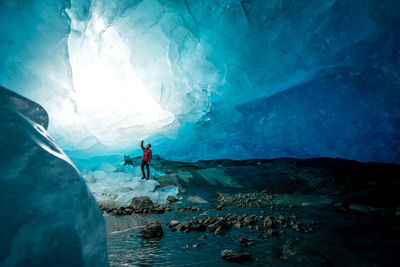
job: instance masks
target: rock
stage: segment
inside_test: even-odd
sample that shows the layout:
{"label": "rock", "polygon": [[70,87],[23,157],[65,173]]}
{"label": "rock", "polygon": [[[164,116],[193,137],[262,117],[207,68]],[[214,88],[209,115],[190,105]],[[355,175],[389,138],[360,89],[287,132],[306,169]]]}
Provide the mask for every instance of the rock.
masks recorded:
{"label": "rock", "polygon": [[238,223],[233,224],[236,226],[234,227],[241,228],[242,228],[242,224],[240,222]]}
{"label": "rock", "polygon": [[280,234],[278,232],[272,229],[269,229],[267,233],[268,233],[268,235],[272,237],[273,236],[277,236]]}
{"label": "rock", "polygon": [[158,221],[154,220],[147,224],[146,226],[141,232],[143,238],[147,239],[150,238],[161,238],[163,235],[163,230],[160,223]]}
{"label": "rock", "polygon": [[207,228],[207,226],[206,225],[197,223],[198,224],[194,224],[190,225],[190,230],[193,231],[202,232],[206,230]]}
{"label": "rock", "polygon": [[190,231],[190,224],[187,222],[183,222],[179,224],[176,227],[177,230],[183,232],[185,231],[186,232]]}
{"label": "rock", "polygon": [[264,221],[263,224],[264,228],[270,229],[275,227],[275,225],[273,221],[269,215]]}
{"label": "rock", "polygon": [[398,207],[396,213],[395,211],[395,216],[400,216],[400,207]]}
{"label": "rock", "polygon": [[228,231],[230,227],[226,222],[225,220],[221,220],[209,225],[208,228],[209,230],[215,234],[223,234]]}
{"label": "rock", "polygon": [[160,207],[153,208],[152,212],[153,211],[155,213],[161,214],[165,212],[164,208],[159,206]]}
{"label": "rock", "polygon": [[151,201],[149,197],[145,196],[141,196],[143,197],[137,197],[133,198],[130,207],[136,212],[142,212],[144,213],[149,210],[152,210],[154,206],[153,202]]}
{"label": "rock", "polygon": [[370,213],[371,211],[371,209],[367,206],[360,204],[349,204],[349,209],[355,211],[362,213]]}
{"label": "rock", "polygon": [[243,223],[246,225],[254,225],[256,221],[255,220],[255,215],[252,215],[245,217]]}
{"label": "rock", "polygon": [[198,243],[195,244],[193,244],[192,247],[197,248],[201,245]]}
{"label": "rock", "polygon": [[220,205],[215,208],[218,210],[226,210],[225,205]]}
{"label": "rock", "polygon": [[239,237],[239,241],[240,243],[244,243],[249,242],[248,238],[246,237]]}
{"label": "rock", "polygon": [[252,255],[251,254],[247,252],[237,251],[226,249],[221,251],[221,255],[222,259],[230,261],[251,261],[252,259]]}
{"label": "rock", "polygon": [[172,228],[178,225],[179,223],[180,225],[180,222],[176,220],[171,220],[171,221],[168,225],[169,228]]}
{"label": "rock", "polygon": [[199,196],[190,196],[186,199],[189,201],[193,203],[200,204],[205,204],[209,202],[203,198],[202,198]]}
{"label": "rock", "polygon": [[207,239],[207,235],[202,235],[201,238],[203,239]]}
{"label": "rock", "polygon": [[300,232],[301,230],[299,224],[293,224],[292,229],[297,232]]}
{"label": "rock", "polygon": [[179,200],[172,196],[168,196],[167,198],[167,202],[171,204],[178,202]]}
{"label": "rock", "polygon": [[279,224],[284,224],[287,220],[287,218],[285,216],[281,215],[279,215],[276,219]]}

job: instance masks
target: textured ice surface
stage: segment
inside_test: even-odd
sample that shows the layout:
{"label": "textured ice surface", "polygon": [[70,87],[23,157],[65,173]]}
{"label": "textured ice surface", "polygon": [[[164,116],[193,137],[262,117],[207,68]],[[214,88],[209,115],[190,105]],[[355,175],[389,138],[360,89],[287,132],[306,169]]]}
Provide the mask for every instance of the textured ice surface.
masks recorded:
{"label": "textured ice surface", "polygon": [[327,156],[371,161],[400,162],[400,99],[400,22],[399,18],[400,2],[395,0],[349,1],[335,0],[321,1],[207,0],[81,1],[44,0],[40,1],[0,1],[0,83],[41,103],[51,116],[49,131],[58,143],[72,155],[78,157],[103,153],[126,152],[136,148],[140,138],[151,140],[156,154],[172,159],[191,160],[202,158],[299,157]]}
{"label": "textured ice surface", "polygon": [[85,161],[81,160],[80,166],[82,175],[96,199],[102,206],[115,207],[128,206],[134,197],[145,196],[149,196],[152,201],[161,204],[166,203],[166,198],[170,195],[177,198],[178,188],[174,186],[159,188],[155,188],[160,185],[156,180],[159,176],[164,174],[156,171],[150,167],[150,180],[141,180],[142,174],[140,166],[134,167],[130,165],[125,166],[121,166],[122,158],[115,156],[109,157],[89,159]]}
{"label": "textured ice surface", "polygon": [[77,170],[69,159],[52,141],[45,130],[48,120],[46,111],[39,105],[12,92],[0,87],[0,200],[1,204],[0,215],[0,266],[108,266],[106,247],[105,226],[103,218],[96,202]]}

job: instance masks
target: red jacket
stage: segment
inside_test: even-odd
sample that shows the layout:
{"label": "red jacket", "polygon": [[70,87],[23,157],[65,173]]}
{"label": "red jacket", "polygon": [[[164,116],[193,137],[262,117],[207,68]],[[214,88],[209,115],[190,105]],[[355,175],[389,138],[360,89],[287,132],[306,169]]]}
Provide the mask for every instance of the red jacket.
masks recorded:
{"label": "red jacket", "polygon": [[143,151],[143,155],[142,160],[148,163],[150,163],[150,162],[152,158],[152,152],[149,148],[145,148],[143,145],[143,140],[141,143],[141,147]]}

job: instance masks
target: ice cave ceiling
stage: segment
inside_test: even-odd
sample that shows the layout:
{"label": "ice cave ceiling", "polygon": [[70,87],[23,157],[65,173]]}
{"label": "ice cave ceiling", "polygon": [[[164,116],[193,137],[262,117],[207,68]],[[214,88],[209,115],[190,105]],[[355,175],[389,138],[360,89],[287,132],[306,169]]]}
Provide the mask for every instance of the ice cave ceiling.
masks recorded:
{"label": "ice cave ceiling", "polygon": [[154,153],[171,159],[188,160],[215,158],[293,157],[338,157],[365,161],[400,162],[400,2],[396,0],[326,0],[292,1],[286,0],[91,0],[47,0],[17,1],[0,0],[0,84],[41,104],[50,115],[49,133],[59,146],[75,157],[108,153],[126,153],[137,148],[138,140],[144,138],[153,144]]}

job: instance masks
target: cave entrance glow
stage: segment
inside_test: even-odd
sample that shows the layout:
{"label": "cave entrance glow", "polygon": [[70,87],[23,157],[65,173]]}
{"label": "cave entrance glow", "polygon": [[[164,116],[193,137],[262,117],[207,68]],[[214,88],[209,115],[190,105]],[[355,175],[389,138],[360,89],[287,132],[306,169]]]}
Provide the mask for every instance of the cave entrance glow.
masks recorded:
{"label": "cave entrance glow", "polygon": [[93,16],[86,29],[84,35],[71,32],[68,43],[69,47],[69,54],[74,90],[71,94],[75,110],[76,118],[69,117],[85,127],[89,134],[105,145],[112,146],[144,138],[158,131],[163,127],[173,122],[174,118],[173,114],[163,109],[160,105],[148,92],[138,77],[136,70],[132,67],[131,60],[134,60],[131,50],[115,29],[106,26],[103,20],[97,16]]}

